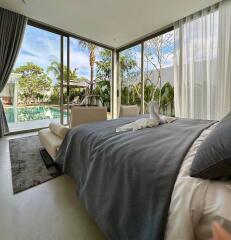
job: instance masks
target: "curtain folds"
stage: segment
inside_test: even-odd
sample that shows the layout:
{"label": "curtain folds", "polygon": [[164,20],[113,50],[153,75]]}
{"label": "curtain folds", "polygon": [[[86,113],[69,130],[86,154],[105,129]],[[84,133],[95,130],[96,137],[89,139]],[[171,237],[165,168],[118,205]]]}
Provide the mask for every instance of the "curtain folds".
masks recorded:
{"label": "curtain folds", "polygon": [[[25,29],[27,22],[27,18],[19,14],[0,8],[0,94],[7,82],[14,65],[17,56],[21,45]],[[4,136],[5,133],[9,131],[4,111],[1,100],[0,101],[0,137]]]}
{"label": "curtain folds", "polygon": [[4,113],[4,110],[3,105],[1,99],[0,100],[0,137],[2,137],[5,135],[3,134],[9,132],[9,129],[7,123],[6,117]]}
{"label": "curtain folds", "polygon": [[231,1],[227,0],[220,3],[219,8],[219,22],[218,37],[219,35],[218,42],[218,62],[219,70],[218,75],[219,85],[217,95],[218,93],[218,113],[221,117],[227,114],[231,109]]}
{"label": "curtain folds", "polygon": [[220,119],[231,110],[231,66],[230,61],[231,51],[230,47],[231,42],[230,38],[231,16],[231,1],[227,0],[220,3],[177,22],[174,27],[175,31],[174,75],[175,101],[175,110],[176,116],[181,117],[203,119]]}

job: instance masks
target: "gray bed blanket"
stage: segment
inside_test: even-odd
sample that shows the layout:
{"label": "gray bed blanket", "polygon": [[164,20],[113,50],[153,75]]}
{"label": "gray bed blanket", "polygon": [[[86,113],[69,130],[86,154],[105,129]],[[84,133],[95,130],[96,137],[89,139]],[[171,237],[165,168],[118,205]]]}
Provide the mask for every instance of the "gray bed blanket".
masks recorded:
{"label": "gray bed blanket", "polygon": [[178,119],[173,123],[161,125],[153,128],[148,128],[132,132],[126,132],[116,133],[115,129],[124,124],[137,120],[137,118],[132,117],[84,125],[75,128],[70,131],[66,137],[60,149],[57,163],[63,164],[64,173],[68,174],[74,178],[78,184],[78,194],[82,202],[90,214],[95,220],[108,239],[113,240],[163,240],[164,236],[171,196],[173,189],[180,167],[185,156],[195,139],[200,135],[202,131],[214,123],[213,121]]}

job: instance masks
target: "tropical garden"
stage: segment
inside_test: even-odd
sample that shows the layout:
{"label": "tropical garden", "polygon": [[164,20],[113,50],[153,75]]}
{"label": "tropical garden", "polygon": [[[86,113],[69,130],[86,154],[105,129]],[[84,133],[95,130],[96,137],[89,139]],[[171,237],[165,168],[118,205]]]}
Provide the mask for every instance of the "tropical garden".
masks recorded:
{"label": "tropical garden", "polygon": [[[170,32],[163,35],[156,37],[145,42],[144,47],[144,64],[143,62],[144,70],[143,80],[144,82],[144,112],[147,113],[148,111],[148,103],[151,101],[158,101],[160,106],[160,112],[164,114],[170,115],[174,116],[174,92],[173,81],[170,82],[170,78],[163,74],[166,70],[166,65],[169,68],[173,68],[172,64],[171,59],[173,52],[173,42],[174,44],[173,36],[173,32]],[[136,104],[140,106],[141,104],[142,93],[141,72],[141,66],[140,62],[141,56],[141,46],[139,45],[132,48],[128,49],[124,51],[120,54],[120,68],[121,90],[121,104],[127,105],[131,105]],[[171,80],[173,80],[173,71],[171,75]]]}
{"label": "tropical garden", "polygon": [[[37,65],[32,62],[27,62],[26,64],[15,69],[12,73],[18,74],[19,78],[18,84],[19,86],[18,93],[19,91],[19,104],[26,105],[40,103],[60,104],[61,85],[63,85],[64,104],[67,102],[68,85],[67,80],[69,78],[71,83],[69,89],[69,97],[70,103],[77,98],[80,105],[86,96],[90,94],[98,97],[101,105],[107,106],[110,112],[111,82],[111,50],[101,49],[98,54],[98,61],[95,56],[97,48],[95,45],[81,42],[81,47],[89,52],[90,80],[83,76],[79,76],[77,68],[68,70],[66,65],[63,66],[63,71],[60,63],[56,61],[51,61],[50,64],[46,70]],[[53,81],[50,75],[54,76],[56,81]],[[63,72],[63,84],[62,81],[61,75]]]}
{"label": "tropical garden", "polygon": [[[69,89],[69,98],[70,102],[74,102],[80,104],[87,104],[83,101],[89,96],[97,97],[98,101],[101,105],[107,106],[109,112],[110,110],[112,65],[111,67],[112,58],[110,50],[100,48],[93,44],[82,41],[79,41],[80,48],[88,53],[90,78],[89,79],[79,75],[79,69],[77,68],[68,70],[66,65],[63,66],[63,71],[61,71],[61,64],[56,61],[52,60],[46,70],[32,62],[28,62],[24,65],[17,68],[13,72],[19,75],[19,104],[25,105],[46,103],[47,104],[60,104],[61,85],[63,88],[64,104],[67,103],[67,94]],[[144,61],[144,98],[145,112],[147,112],[148,103],[153,100],[158,101],[161,107],[161,112],[174,116],[174,88],[168,79],[164,79],[163,72],[164,68],[168,62],[172,53],[173,33],[168,33],[145,42]],[[119,61],[120,65],[121,93],[121,104],[128,105],[141,104],[142,91],[140,58],[136,56],[141,52],[136,47],[124,51],[120,53]],[[67,83],[68,75],[71,83],[68,89]],[[51,74],[57,80],[53,81]],[[63,73],[63,84],[61,81]],[[92,104],[91,100],[88,104]]]}

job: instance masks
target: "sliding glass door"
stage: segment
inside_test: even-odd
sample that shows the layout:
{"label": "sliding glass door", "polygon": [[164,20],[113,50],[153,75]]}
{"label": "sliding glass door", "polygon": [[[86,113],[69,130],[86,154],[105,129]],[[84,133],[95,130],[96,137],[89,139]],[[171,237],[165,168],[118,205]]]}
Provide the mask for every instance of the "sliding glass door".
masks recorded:
{"label": "sliding glass door", "polygon": [[88,42],[74,38],[70,38],[70,77],[69,85],[70,93],[70,106],[81,105],[83,106],[88,105],[104,106],[107,107],[108,117],[109,119],[112,118],[111,113],[111,95],[112,73],[112,53],[111,51]]}
{"label": "sliding glass door", "polygon": [[136,104],[140,107],[141,113],[148,113],[148,105],[150,101],[157,101],[160,106],[160,113],[167,115],[174,116],[174,77],[173,62],[174,40],[174,31],[173,30],[154,37],[145,41],[143,41],[139,44],[131,47],[119,52],[119,74],[120,84],[119,82],[120,90],[120,104],[125,105],[132,105]]}
{"label": "sliding glass door", "polygon": [[65,33],[41,26],[33,25],[27,25],[21,49],[11,75],[3,91],[0,96],[3,100],[4,107],[10,131],[15,132],[48,127],[50,122],[63,123],[61,124],[70,125],[70,112],[71,106],[78,105],[89,105],[106,106],[108,111],[108,118],[111,118],[111,92],[112,70],[112,52],[109,50],[88,42],[72,37]]}
{"label": "sliding glass door", "polygon": [[61,97],[60,101],[61,109],[60,108],[61,116],[61,124],[68,125],[70,125],[70,109],[69,84],[70,80],[69,61],[69,38],[65,36],[62,36],[61,39],[61,91],[60,93]]}
{"label": "sliding glass door", "polygon": [[26,28],[25,34],[21,49],[11,75],[1,95],[3,101],[10,132],[22,131],[31,129],[47,127],[50,121],[60,122],[60,42],[60,35],[41,29],[28,25]]}
{"label": "sliding glass door", "polygon": [[173,66],[174,38],[174,31],[171,31],[153,38],[145,42],[144,43],[144,80],[144,112],[147,113],[148,111],[148,103],[151,101],[157,101],[160,106],[160,113],[167,115],[174,115],[174,70]]}
{"label": "sliding glass door", "polygon": [[133,47],[120,52],[119,59],[119,67],[120,71],[119,72],[120,82],[121,90],[120,88],[121,96],[121,105],[133,105],[135,104],[141,107],[142,92],[141,75],[141,46],[140,44]]}

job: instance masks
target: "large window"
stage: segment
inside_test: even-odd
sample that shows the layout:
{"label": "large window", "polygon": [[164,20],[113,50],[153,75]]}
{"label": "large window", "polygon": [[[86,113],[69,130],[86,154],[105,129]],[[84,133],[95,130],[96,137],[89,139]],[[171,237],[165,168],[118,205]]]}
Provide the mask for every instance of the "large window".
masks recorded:
{"label": "large window", "polygon": [[171,31],[146,41],[140,44],[120,52],[119,58],[120,64],[121,105],[131,105],[136,104],[141,107],[141,113],[148,113],[148,105],[150,101],[157,101],[160,106],[160,113],[167,115],[174,115],[174,80],[173,61],[174,39],[174,32]]}
{"label": "large window", "polygon": [[[5,110],[7,119],[11,132],[39,128],[47,127],[51,121],[60,122],[68,125],[70,121],[70,108],[74,105],[89,105],[106,106],[108,111],[108,118],[111,118],[111,102],[112,97],[111,93],[112,83],[112,54],[111,50],[106,49],[61,32],[46,30],[29,25],[27,25],[24,38],[20,52],[9,80],[0,96],[3,100]],[[174,43],[173,40],[173,30],[164,34],[119,52],[120,104],[125,105],[132,105],[137,104],[140,108],[140,113],[148,113],[148,103],[154,100],[159,102],[161,113],[168,115],[174,115],[173,62],[172,63]]]}
{"label": "large window", "polygon": [[160,106],[160,112],[167,115],[174,115],[174,87],[173,89],[174,81],[173,56],[174,46],[174,35],[173,31],[171,31],[156,37],[144,42],[144,113],[148,112],[147,106],[150,101],[158,101]]}
{"label": "large window", "polygon": [[108,111],[108,117],[111,118],[111,82],[112,68],[111,70],[112,55],[111,51],[97,46],[93,44],[73,38],[63,33],[56,33],[39,28],[29,25],[27,25],[21,49],[11,75],[0,97],[2,98],[9,127],[11,132],[47,127],[51,121],[66,124],[70,124],[70,108],[74,105],[102,105],[107,107]]}
{"label": "large window", "polygon": [[91,43],[86,42],[78,39],[70,38],[70,102],[85,105],[89,105],[106,106],[108,113],[108,118],[111,118],[111,92],[112,70],[112,52],[104,48],[99,47]]}
{"label": "large window", "polygon": [[142,92],[141,85],[142,87],[141,80],[141,45],[137,45],[137,46],[127,49],[121,52],[120,51],[119,59],[119,63],[121,87],[121,104],[124,105],[132,105],[136,104],[141,107],[141,98]]}
{"label": "large window", "polygon": [[4,104],[7,121],[11,132],[37,128],[46,127],[51,120],[58,122],[60,121],[60,77],[59,73],[60,59],[60,35],[27,25],[25,32],[24,38],[20,52],[11,75],[1,95]]}

